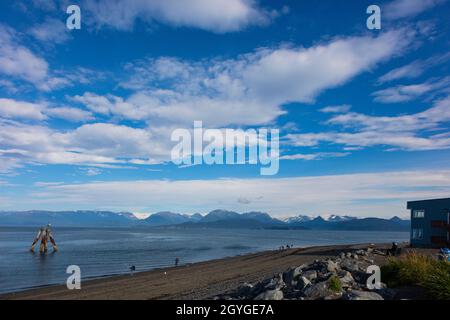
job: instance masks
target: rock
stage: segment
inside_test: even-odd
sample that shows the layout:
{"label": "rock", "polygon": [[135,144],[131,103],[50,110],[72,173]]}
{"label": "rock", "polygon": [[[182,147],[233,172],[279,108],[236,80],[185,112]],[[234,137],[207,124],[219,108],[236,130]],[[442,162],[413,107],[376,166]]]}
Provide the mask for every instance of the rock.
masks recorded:
{"label": "rock", "polygon": [[280,273],[271,279],[264,287],[264,288],[268,290],[280,289],[286,286],[283,280],[283,274]]}
{"label": "rock", "polygon": [[253,285],[248,283],[244,283],[243,285],[239,287],[237,291],[237,295],[241,297],[247,297],[251,296],[254,290],[254,286]]}
{"label": "rock", "polygon": [[344,252],[341,252],[340,255],[340,259],[345,259],[346,256]]}
{"label": "rock", "polygon": [[352,257],[353,259],[358,260],[359,258],[360,257],[356,254],[353,254]]}
{"label": "rock", "polygon": [[353,272],[359,271],[359,266],[357,262],[348,259],[344,259],[340,264],[341,268],[348,271]]}
{"label": "rock", "polygon": [[355,281],[365,286],[367,285],[367,281],[371,274],[365,273],[367,272],[357,271],[350,272],[351,273]]}
{"label": "rock", "polygon": [[303,272],[302,273],[302,277],[306,278],[307,280],[312,281],[317,278],[317,271],[313,270],[308,270]]}
{"label": "rock", "polygon": [[352,254],[351,252],[347,252],[346,255],[347,258],[351,258]]}
{"label": "rock", "polygon": [[374,260],[372,259],[370,259],[365,257],[363,258],[364,260],[365,261],[371,264],[374,264]]}
{"label": "rock", "polygon": [[296,287],[301,290],[305,289],[307,286],[311,285],[311,281],[306,278],[307,277],[302,276],[298,279]]}
{"label": "rock", "polygon": [[324,297],[323,300],[337,300],[342,298],[342,292],[338,292],[340,293],[335,293],[331,295]]}
{"label": "rock", "polygon": [[305,289],[303,291],[304,296],[309,299],[321,299],[327,296],[329,296],[333,294],[333,293],[329,288],[327,280],[322,282],[319,282],[310,286],[309,286]]}
{"label": "rock", "polygon": [[375,292],[357,290],[353,290],[344,294],[344,299],[347,300],[384,300],[382,296]]}
{"label": "rock", "polygon": [[351,273],[347,271],[344,271],[338,274],[342,287],[351,287],[352,285],[355,281]]}
{"label": "rock", "polygon": [[295,286],[298,278],[302,273],[302,268],[306,267],[303,265],[295,268],[293,268],[283,273],[283,279],[286,285],[289,286]]}
{"label": "rock", "polygon": [[397,294],[397,293],[395,290],[387,288],[381,288],[383,289],[378,289],[373,291],[375,292],[383,297],[384,300],[394,300]]}
{"label": "rock", "polygon": [[327,263],[327,271],[331,272],[335,272],[339,269],[339,265],[331,260],[328,260]]}
{"label": "rock", "polygon": [[268,290],[258,295],[255,299],[256,300],[282,300],[284,296],[282,291],[278,289],[274,289],[276,290]]}

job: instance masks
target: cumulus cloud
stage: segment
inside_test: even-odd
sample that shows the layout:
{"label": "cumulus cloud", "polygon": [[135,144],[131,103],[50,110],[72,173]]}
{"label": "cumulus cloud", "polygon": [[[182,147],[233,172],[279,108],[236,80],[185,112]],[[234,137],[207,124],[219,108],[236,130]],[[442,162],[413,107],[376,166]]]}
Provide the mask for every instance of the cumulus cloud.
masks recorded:
{"label": "cumulus cloud", "polygon": [[44,113],[51,117],[66,120],[72,122],[85,122],[90,121],[95,119],[95,118],[91,112],[71,107],[58,107],[54,108],[48,108]]}
{"label": "cumulus cloud", "polygon": [[0,119],[0,154],[3,159],[15,159],[14,163],[10,162],[4,164],[5,169],[8,163],[12,164],[16,167],[28,163],[55,164],[90,165],[98,166],[135,163],[144,164],[153,164],[168,160],[170,156],[170,145],[162,142],[170,140],[170,132],[164,132],[167,136],[166,140],[150,129],[141,129],[105,123],[85,124],[72,131],[57,131],[41,125],[24,124],[13,121]]}
{"label": "cumulus cloud", "polygon": [[43,120],[47,118],[43,112],[46,107],[46,104],[31,103],[22,101],[18,101],[11,99],[6,99],[0,98],[0,117],[4,118],[15,119]]}
{"label": "cumulus cloud", "polygon": [[[48,204],[61,206],[65,208],[107,208],[113,210],[133,210],[141,212],[153,212],[163,210],[179,211],[187,213],[202,212],[225,207],[232,210],[243,211],[265,211],[275,216],[292,215],[298,213],[299,208],[304,212],[315,215],[333,212],[339,214],[351,214],[357,216],[367,216],[392,217],[393,215],[406,214],[406,201],[417,199],[448,196],[450,189],[450,171],[421,171],[369,173],[270,179],[228,179],[206,180],[182,180],[178,181],[164,180],[116,181],[79,184],[69,184],[49,186],[31,194],[26,199],[26,204],[35,207]],[[252,199],[252,201],[236,201],[236,199]],[[328,195],[324,199],[323,194]]]}
{"label": "cumulus cloud", "polygon": [[40,121],[45,120],[49,117],[54,118],[62,119],[73,122],[85,122],[95,119],[91,112],[77,108],[69,107],[50,107],[48,102],[34,103],[12,99],[0,98],[0,118],[9,119]]}
{"label": "cumulus cloud", "polygon": [[253,0],[188,0],[184,1],[170,0],[161,1],[153,0],[118,0],[114,1],[104,0],[96,0],[94,1],[84,1],[82,6],[86,9],[90,23],[99,28],[105,26],[126,31],[132,30],[135,23],[138,19],[148,24],[156,22],[167,24],[176,27],[191,27],[214,32],[219,33],[231,32],[240,30],[252,25],[259,25],[268,23],[270,18],[267,12],[257,6]]}

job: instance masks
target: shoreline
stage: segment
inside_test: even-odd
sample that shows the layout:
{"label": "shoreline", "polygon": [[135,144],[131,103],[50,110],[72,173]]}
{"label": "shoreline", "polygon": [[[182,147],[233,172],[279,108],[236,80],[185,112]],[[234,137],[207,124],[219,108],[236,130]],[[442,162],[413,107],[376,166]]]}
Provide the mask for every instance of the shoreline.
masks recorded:
{"label": "shoreline", "polygon": [[[7,293],[0,294],[0,300],[19,299],[53,300],[68,299],[92,299],[97,300],[120,299],[134,299],[138,300],[159,299],[206,299],[235,289],[244,282],[254,282],[283,271],[290,267],[320,259],[336,256],[341,252],[366,248],[371,244],[357,244],[317,246],[280,250],[271,250],[210,260],[172,267],[159,268],[130,274],[108,275],[87,279],[81,282],[81,290],[68,290],[65,285],[51,285]],[[375,244],[375,248],[388,248],[391,244]],[[383,264],[385,259],[381,255],[377,264]]]}

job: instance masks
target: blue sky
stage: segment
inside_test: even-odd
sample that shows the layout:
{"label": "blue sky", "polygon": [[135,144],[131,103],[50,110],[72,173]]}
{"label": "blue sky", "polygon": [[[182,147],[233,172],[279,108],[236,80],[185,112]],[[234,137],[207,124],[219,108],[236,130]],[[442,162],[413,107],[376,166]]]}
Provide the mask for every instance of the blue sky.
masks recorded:
{"label": "blue sky", "polygon": [[[305,1],[195,0],[189,1],[123,0],[70,1],[35,0],[31,1],[3,1],[0,5],[0,210],[47,209],[51,210],[82,209],[124,210],[139,213],[150,213],[165,210],[187,213],[204,213],[217,208],[245,211],[260,210],[281,217],[300,214],[347,214],[359,216],[406,216],[406,200],[445,197],[450,194],[450,75],[449,24],[450,2],[445,0],[337,1]],[[276,176],[260,176],[260,167],[253,165],[205,165],[179,167],[170,162],[171,132],[177,128],[192,128],[194,120],[201,120],[206,128],[280,129],[280,169]],[[68,30],[65,25],[68,4],[78,4],[82,14],[81,30]],[[368,30],[366,8],[373,3],[381,7],[381,30]]]}

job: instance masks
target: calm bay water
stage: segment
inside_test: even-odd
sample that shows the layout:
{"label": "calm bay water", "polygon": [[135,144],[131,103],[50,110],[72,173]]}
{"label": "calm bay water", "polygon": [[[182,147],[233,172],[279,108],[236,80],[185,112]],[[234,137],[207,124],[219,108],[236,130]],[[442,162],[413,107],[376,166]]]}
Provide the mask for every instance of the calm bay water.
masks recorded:
{"label": "calm bay water", "polygon": [[409,232],[385,232],[294,230],[237,230],[215,229],[175,229],[171,228],[161,229],[150,228],[146,229],[129,229],[55,228],[53,232],[60,251],[53,254],[51,248],[48,254],[31,253],[28,250],[37,232],[37,228],[0,228],[0,293],[22,290],[26,288],[55,284],[65,283],[67,278],[66,269],[69,265],[80,265],[83,279],[108,275],[127,273],[130,265],[136,265],[136,272],[173,265],[176,257],[180,258],[180,264],[196,262],[277,248],[282,245],[291,244],[297,247],[317,245],[349,244],[354,243],[374,243],[409,240]]}

